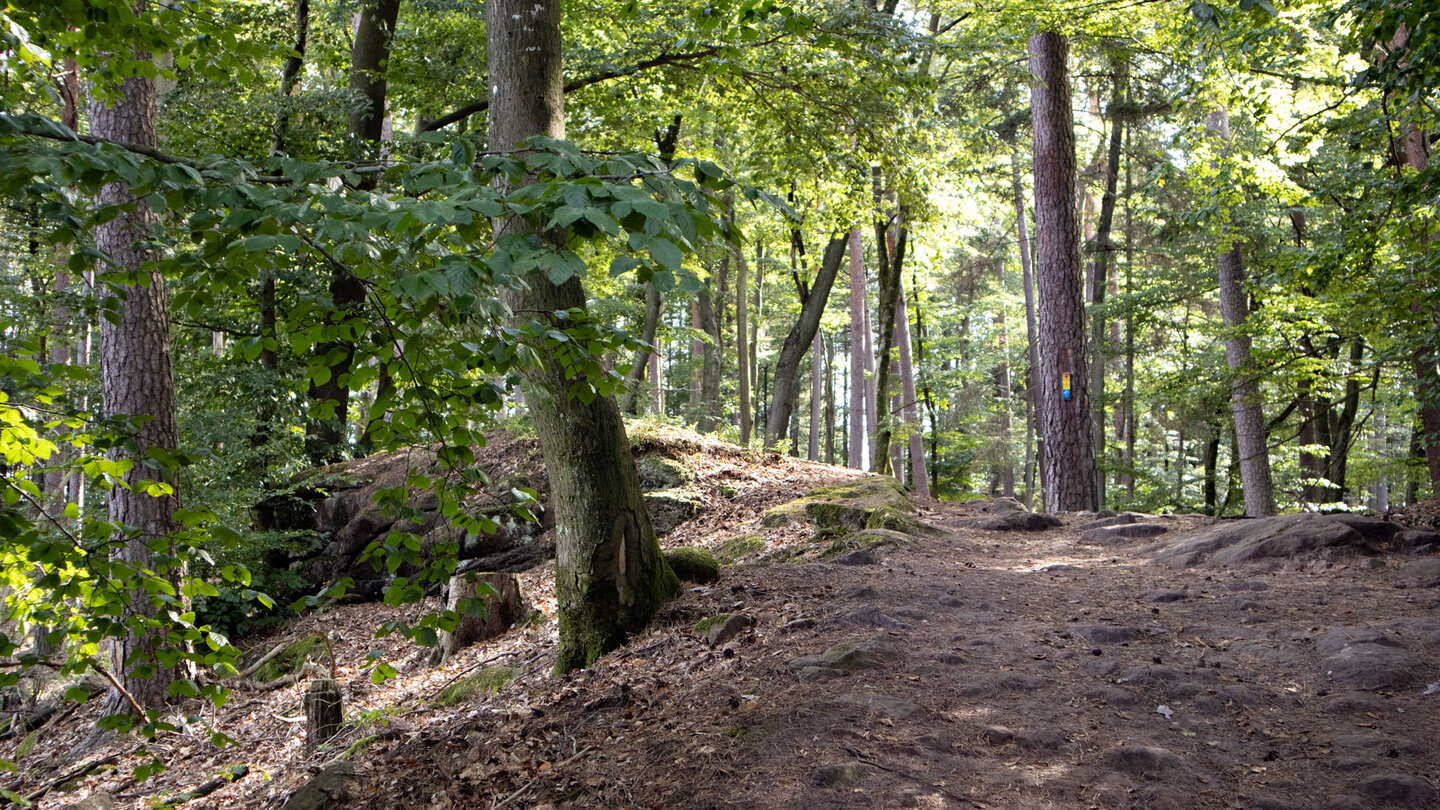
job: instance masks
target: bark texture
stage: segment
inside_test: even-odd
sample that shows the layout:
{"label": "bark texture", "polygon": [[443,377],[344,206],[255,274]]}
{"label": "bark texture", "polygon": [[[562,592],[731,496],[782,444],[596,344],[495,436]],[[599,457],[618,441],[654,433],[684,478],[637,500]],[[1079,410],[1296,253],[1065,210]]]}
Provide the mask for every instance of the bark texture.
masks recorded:
{"label": "bark texture", "polygon": [[[155,471],[140,461],[150,452],[173,453],[179,443],[165,284],[158,272],[142,270],[144,263],[155,258],[141,247],[156,224],[155,215],[120,182],[103,187],[99,201],[102,206],[135,206],[94,229],[95,247],[110,259],[102,268],[101,309],[116,314],[100,318],[100,358],[104,413],[108,418],[125,417],[145,418],[134,435],[134,448],[115,451],[119,458],[134,460],[134,466],[124,479],[133,488],[115,487],[107,494],[107,519],[126,528],[123,542],[116,542],[112,556],[139,571],[152,567],[151,544],[169,536],[175,528],[173,517],[178,502],[175,495],[150,496],[135,486],[144,479],[176,484],[172,471]],[[93,100],[89,106],[91,132],[99,138],[151,148],[157,147],[154,85],[150,80],[138,77],[125,80],[120,98],[111,106]],[[114,642],[110,650],[116,677],[140,705],[151,709],[165,704],[173,672],[159,669],[153,662],[156,639],[132,633]],[[157,612],[145,590],[132,591],[129,608],[134,614],[153,617]],[[106,704],[107,714],[126,710],[122,694],[113,690]],[[141,277],[103,279],[110,274],[145,274]]]}
{"label": "bark texture", "polygon": [[[1248,297],[1244,288],[1245,268],[1239,243],[1232,238],[1216,259],[1222,319],[1229,331],[1226,341],[1226,360],[1232,376],[1230,387],[1231,402],[1246,515],[1255,517],[1277,514],[1270,469],[1264,419],[1259,390],[1251,360],[1251,338],[1246,331],[1249,315]],[[1230,138],[1229,118],[1223,110],[1211,114],[1208,125],[1213,135],[1228,142]]]}
{"label": "bark texture", "polygon": [[[588,665],[647,624],[657,607],[679,589],[678,580],[660,555],[619,411],[613,397],[595,397],[588,405],[567,395],[575,381],[558,362],[543,358],[541,365],[526,370],[526,394],[549,475],[556,518],[556,592],[560,641],[555,670],[564,672]],[[491,0],[486,7],[490,82],[493,89],[489,137],[492,148],[511,148],[533,134],[564,137],[560,3],[556,0]],[[586,306],[585,294],[578,277],[556,286],[542,269],[526,274],[524,289],[507,295],[512,312],[546,312]],[[515,233],[527,229],[523,219],[512,217],[495,223],[498,231]]]}
{"label": "bark texture", "polygon": [[850,230],[848,241],[850,284],[849,296],[850,330],[850,358],[847,462],[847,466],[854,469],[863,469],[863,450],[865,443],[864,348],[867,342],[863,334],[866,303],[863,248],[859,227]]}
{"label": "bark texture", "polygon": [[[1079,225],[1076,214],[1076,164],[1067,39],[1054,32],[1032,35],[1029,45],[1034,141],[1035,207],[1038,248],[1036,272],[1040,372],[1038,389],[1039,431],[1044,440],[1045,504],[1048,511],[1092,510],[1097,508],[1096,467],[1086,369],[1085,315],[1081,293],[1082,271]],[[1068,374],[1070,398],[1063,398],[1062,384]]]}

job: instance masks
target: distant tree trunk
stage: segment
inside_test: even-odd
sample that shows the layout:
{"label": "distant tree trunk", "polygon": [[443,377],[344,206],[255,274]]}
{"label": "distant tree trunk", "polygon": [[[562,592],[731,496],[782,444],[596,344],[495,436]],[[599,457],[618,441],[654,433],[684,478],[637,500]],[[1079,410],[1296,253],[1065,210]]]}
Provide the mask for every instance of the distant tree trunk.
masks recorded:
{"label": "distant tree trunk", "polygon": [[760,413],[767,401],[765,386],[767,380],[762,378],[758,361],[758,348],[762,335],[761,323],[763,315],[766,249],[763,242],[757,242],[755,255],[753,304],[749,319],[750,329],[748,347],[749,379],[753,388],[750,394],[750,400],[755,411],[752,415],[752,426],[759,425],[763,428],[764,420]]}
{"label": "distant tree trunk", "polygon": [[872,460],[872,471],[881,474],[891,474],[903,480],[903,471],[894,469],[891,460],[892,426],[890,399],[892,395],[891,366],[891,353],[895,346],[895,312],[900,290],[900,283],[907,242],[907,227],[903,224],[905,214],[903,205],[896,218],[893,249],[888,243],[892,233],[877,212],[878,292],[877,321],[880,327],[878,333],[879,347],[876,356],[876,409],[875,454]]}
{"label": "distant tree trunk", "polygon": [[291,98],[297,85],[306,54],[309,30],[310,0],[295,0],[295,43],[293,47],[295,53],[287,57],[282,69],[279,110],[272,128],[271,154],[285,153],[286,141],[291,120]]}
{"label": "distant tree trunk", "polygon": [[[1023,193],[1020,151],[1012,147],[1011,156],[1012,192],[1017,219],[1016,231],[1023,276],[1022,283],[1025,299],[1028,365],[1026,383],[1027,405],[1027,457],[1024,495],[1026,504],[1033,508],[1035,504],[1036,469],[1040,471],[1040,489],[1045,489],[1044,438],[1039,432],[1039,411],[1040,373],[1039,346],[1033,265],[1030,247],[1030,234],[1026,222],[1026,207]],[[1029,440],[1032,435],[1035,439],[1035,451],[1032,462]]]}
{"label": "distant tree trunk", "polygon": [[1342,501],[1346,498],[1349,454],[1354,440],[1354,427],[1358,412],[1361,386],[1359,378],[1365,345],[1362,336],[1352,339],[1349,358],[1350,368],[1345,385],[1345,393],[1339,413],[1332,412],[1335,421],[1329,432],[1331,437],[1326,477],[1332,483],[1330,501]]}
{"label": "distant tree trunk", "polygon": [[864,328],[866,304],[866,291],[863,250],[860,228],[851,228],[848,240],[850,280],[849,298],[850,328],[849,354],[850,358],[848,423],[847,466],[854,469],[863,469],[863,451],[866,433],[864,420],[865,408],[864,388],[865,346]]}
{"label": "distant tree trunk", "polygon": [[[626,375],[626,389],[620,401],[621,410],[625,413],[634,416],[639,414],[641,401],[640,390],[650,368],[662,306],[662,296],[653,284],[647,282],[645,286],[645,305],[640,339],[643,345],[637,348],[632,358],[630,368]],[[659,386],[656,374],[650,373],[652,386]]]}
{"label": "distant tree trunk", "polygon": [[[1247,295],[1244,289],[1245,269],[1239,243],[1235,238],[1227,236],[1230,242],[1217,257],[1219,290],[1222,318],[1230,333],[1226,340],[1226,357],[1233,379],[1230,387],[1246,514],[1253,517],[1273,515],[1276,511],[1266,440],[1264,419],[1259,390],[1250,356],[1251,339],[1245,331],[1248,327],[1249,309]],[[1228,115],[1222,110],[1211,113],[1208,125],[1213,134],[1228,143],[1230,139]]]}
{"label": "distant tree trunk", "polygon": [[[120,182],[104,186],[99,196],[100,206],[129,208],[94,229],[94,247],[107,258],[97,277],[101,311],[108,313],[99,324],[103,412],[107,418],[142,417],[132,443],[112,451],[117,459],[134,461],[134,467],[124,475],[124,485],[111,488],[106,496],[108,520],[125,530],[112,537],[111,560],[124,566],[117,574],[124,577],[153,568],[152,551],[165,549],[176,527],[173,517],[178,505],[178,494],[148,495],[138,483],[149,479],[178,488],[172,469],[153,469],[142,461],[151,450],[167,455],[177,450],[178,432],[165,281],[158,271],[144,269],[157,258],[145,248],[157,217]],[[91,133],[100,139],[150,148],[158,146],[155,124],[155,86],[149,78],[127,78],[112,106],[94,99],[88,104]],[[155,658],[157,640],[146,632],[131,631],[109,645],[114,675],[130,696],[147,709],[164,705],[175,671],[159,666]],[[155,618],[157,610],[147,590],[132,590],[128,610],[132,615]],[[106,715],[129,712],[129,703],[119,691],[112,689],[102,710]],[[114,282],[104,277],[113,274],[145,274],[145,283]]]}
{"label": "distant tree trunk", "polygon": [[715,311],[708,280],[706,285],[699,293],[696,301],[700,327],[710,338],[702,347],[702,360],[698,430],[703,433],[714,433],[718,428],[721,420],[720,397],[722,357],[721,350],[723,337],[719,320]]}
{"label": "distant tree trunk", "polygon": [[807,460],[820,461],[821,447],[820,435],[822,428],[824,405],[824,394],[823,377],[825,364],[823,335],[818,328],[812,341],[811,352],[811,383],[807,454]]}
{"label": "distant tree trunk", "polygon": [[897,292],[895,323],[896,341],[899,346],[899,365],[902,385],[901,412],[906,429],[908,450],[910,459],[910,483],[918,497],[927,499],[931,496],[928,479],[923,442],[923,432],[918,404],[914,366],[912,359],[910,329],[903,284]]}
{"label": "distant tree trunk", "polygon": [[[352,52],[349,87],[362,99],[349,119],[350,132],[360,155],[372,159],[378,155],[385,120],[387,85],[386,73],[401,0],[365,0],[361,6]],[[318,410],[307,423],[305,445],[310,463],[316,466],[341,461],[345,455],[351,394],[349,379],[354,361],[355,344],[348,339],[334,338],[316,344],[314,356],[327,364],[329,373],[323,382],[312,382],[308,390],[312,408]],[[334,266],[329,287],[334,327],[354,318],[367,293],[364,284],[341,267]],[[362,175],[361,189],[373,189],[378,181],[377,174]]]}
{"label": "distant tree trunk", "polygon": [[[1104,176],[1105,186],[1093,246],[1090,301],[1096,307],[1092,317],[1090,372],[1090,382],[1093,413],[1094,446],[1097,456],[1103,456],[1105,445],[1105,366],[1109,355],[1105,315],[1101,309],[1114,267],[1114,247],[1111,236],[1116,199],[1125,118],[1121,112],[1126,92],[1128,69],[1122,58],[1117,60],[1112,76],[1113,88],[1108,112],[1111,119],[1111,131]],[[1097,468],[1096,495],[1099,505],[1105,504],[1105,477]]]}
{"label": "distant tree trunk", "polygon": [[939,497],[940,493],[938,475],[940,450],[938,417],[930,389],[926,373],[925,356],[926,331],[921,302],[919,284],[915,286],[915,332],[916,366],[919,370],[918,379],[921,395],[931,427],[931,443],[927,467],[927,475],[929,482],[928,492],[934,497]]}
{"label": "distant tree trunk", "polygon": [[835,447],[834,443],[836,427],[836,401],[834,389],[835,359],[835,338],[833,334],[824,342],[825,350],[824,388],[825,407],[824,411],[824,426],[825,436],[824,443],[825,463],[834,465],[836,461]]}
{"label": "distant tree trunk", "polygon": [[782,437],[798,401],[799,366],[805,352],[816,339],[820,322],[836,277],[845,254],[846,240],[842,235],[831,239],[826,248],[812,288],[802,303],[800,313],[785,339],[775,364],[773,389],[764,438],[765,449],[774,449]]}
{"label": "distant tree trunk", "polygon": [[[702,401],[704,341],[697,336],[691,338],[690,349],[690,369],[691,377],[689,393],[689,412],[698,418]],[[697,332],[705,332],[705,327],[700,320],[698,297],[691,305],[690,320],[691,329]]]}
{"label": "distant tree trunk", "polygon": [[[1006,497],[1015,497],[1015,471],[1012,447],[1012,387],[1007,326],[1005,309],[1002,302],[995,317],[995,325],[999,355],[999,362],[995,372],[997,401],[1000,409],[998,438],[1002,451],[999,471],[1001,494]],[[1005,290],[1005,262],[1003,258],[995,262],[997,290],[1003,294]]]}
{"label": "distant tree trunk", "polygon": [[877,422],[876,415],[875,360],[873,341],[872,311],[867,298],[862,311],[862,330],[864,374],[856,381],[862,388],[864,399],[864,419],[867,457],[872,468],[875,463]]}
{"label": "distant tree trunk", "polygon": [[[1127,501],[1133,503],[1136,495],[1135,462],[1136,425],[1137,421],[1135,403],[1135,339],[1135,323],[1133,308],[1127,307],[1125,318],[1125,387],[1122,404],[1122,410],[1124,446],[1120,484],[1125,488]],[[1127,295],[1132,291],[1133,254],[1134,239],[1131,204],[1132,184],[1132,160],[1126,160],[1125,201],[1125,287]],[[1129,153],[1130,131],[1125,132],[1126,152]]]}
{"label": "distant tree trunk", "polygon": [[[648,623],[656,608],[678,590],[678,580],[662,558],[642,496],[631,450],[615,399],[599,395],[586,404],[568,393],[577,380],[552,358],[542,357],[540,363],[526,370],[527,399],[548,472],[556,518],[556,597],[560,640],[554,669],[562,673],[590,664]],[[491,148],[510,148],[535,134],[564,138],[560,21],[561,9],[558,0],[489,0],[486,7],[489,81],[494,89],[489,117]],[[525,274],[523,288],[506,294],[513,313],[550,312],[586,307],[586,295],[578,276],[556,286],[542,267]],[[494,222],[496,233],[529,231],[524,218],[512,216]]]}
{"label": "distant tree trunk", "polygon": [[747,266],[742,250],[737,245],[733,252],[737,268],[736,289],[736,321],[739,409],[740,445],[748,447],[751,439],[752,427],[751,392],[751,356],[749,340]]}
{"label": "distant tree trunk", "polygon": [[[1096,510],[1096,465],[1086,372],[1085,316],[1081,294],[1082,272],[1078,223],[1075,210],[1075,152],[1068,59],[1068,40],[1055,32],[1046,32],[1030,37],[1030,70],[1035,79],[1031,92],[1034,125],[1035,205],[1039,252],[1036,274],[1038,315],[1048,326],[1040,336],[1040,384],[1038,392],[1041,433],[1045,442],[1046,488],[1045,499],[1047,511]],[[1062,393],[1066,381],[1070,384],[1068,398]]]}

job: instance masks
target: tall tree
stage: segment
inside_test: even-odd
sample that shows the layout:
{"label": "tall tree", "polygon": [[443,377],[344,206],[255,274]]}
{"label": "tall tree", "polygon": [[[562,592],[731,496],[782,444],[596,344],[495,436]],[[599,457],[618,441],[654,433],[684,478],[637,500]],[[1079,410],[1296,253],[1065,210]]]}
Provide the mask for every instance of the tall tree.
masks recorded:
{"label": "tall tree", "polygon": [[766,449],[774,449],[783,436],[798,399],[799,364],[818,332],[819,323],[846,251],[846,240],[843,235],[832,238],[827,245],[813,285],[802,298],[801,312],[787,334],[775,364],[771,403],[765,427],[764,442]]}
{"label": "tall tree", "polygon": [[[1222,243],[1217,263],[1221,312],[1227,331],[1225,342],[1226,361],[1231,373],[1230,393],[1246,514],[1253,517],[1273,515],[1276,510],[1260,391],[1251,359],[1251,338],[1249,334],[1249,304],[1245,284],[1245,267],[1238,237],[1226,228],[1221,235]],[[1207,125],[1212,135],[1226,145],[1231,141],[1231,135],[1228,114],[1222,109],[1211,113]]]}
{"label": "tall tree", "polygon": [[[155,254],[146,247],[158,218],[119,181],[105,186],[98,202],[120,213],[94,230],[95,247],[105,258],[98,280],[101,284],[100,353],[104,414],[109,418],[135,420],[134,439],[114,452],[130,465],[122,485],[111,488],[106,497],[108,519],[119,529],[111,558],[123,565],[123,577],[156,568],[151,549],[162,549],[176,528],[174,516],[178,503],[170,457],[179,445],[165,281],[154,267]],[[154,618],[158,612],[149,590],[138,588],[130,594],[128,632],[112,643],[111,658],[119,688],[113,688],[104,706],[107,714],[129,711],[132,699],[143,708],[156,708],[164,704],[174,672],[155,661],[156,639],[144,620]],[[126,80],[113,100],[92,99],[88,112],[93,136],[152,150],[158,145],[155,123],[155,87],[152,80],[137,75]]]}
{"label": "tall tree", "polygon": [[[1105,314],[1102,307],[1115,265],[1115,248],[1111,236],[1116,201],[1124,122],[1122,111],[1126,94],[1128,68],[1123,57],[1117,55],[1112,73],[1112,93],[1107,112],[1110,118],[1111,129],[1104,171],[1104,190],[1093,242],[1089,300],[1094,307],[1091,327],[1090,390],[1093,406],[1094,445],[1098,454],[1103,454],[1105,443],[1105,368],[1109,353]],[[1098,502],[1103,505],[1105,498],[1105,479],[1097,469],[1096,490]]]}
{"label": "tall tree", "polygon": [[1067,39],[1054,31],[1031,36],[1029,54],[1034,141],[1035,210],[1038,247],[1036,270],[1038,319],[1044,324],[1039,341],[1040,370],[1038,393],[1040,434],[1045,441],[1045,503],[1048,511],[1097,509],[1096,466],[1087,379],[1085,319],[1081,288],[1083,274],[1076,206],[1076,164]]}
{"label": "tall tree", "polygon": [[848,240],[849,272],[850,359],[847,458],[847,466],[854,469],[862,469],[866,434],[865,426],[864,367],[864,314],[866,306],[864,260],[860,229],[856,227],[850,230]]}
{"label": "tall tree", "polygon": [[[555,668],[559,673],[586,666],[646,625],[659,605],[678,591],[678,580],[660,555],[619,410],[612,396],[594,396],[588,403],[570,394],[574,385],[585,380],[552,357],[541,357],[539,364],[526,369],[527,399],[547,466],[557,530],[556,589],[560,643]],[[558,0],[490,0],[486,7],[489,80],[494,90],[489,116],[489,139],[493,148],[511,148],[534,135],[563,138],[561,7]],[[506,294],[513,313],[585,312],[587,299],[578,275],[555,285],[543,267],[524,274],[522,287]],[[556,243],[564,234],[536,234],[521,216],[511,215],[495,222],[497,239],[523,234],[539,243]]]}

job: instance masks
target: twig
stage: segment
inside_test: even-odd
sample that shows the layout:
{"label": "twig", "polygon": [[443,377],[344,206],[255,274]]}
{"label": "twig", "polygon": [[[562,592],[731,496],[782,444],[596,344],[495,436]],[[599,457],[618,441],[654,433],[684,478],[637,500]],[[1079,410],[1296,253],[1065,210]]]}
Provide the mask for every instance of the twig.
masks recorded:
{"label": "twig", "polygon": [[911,773],[891,767],[874,760],[847,746],[845,749],[851,756],[864,763],[880,769],[906,778],[937,790],[956,800],[975,807],[982,807],[984,806],[967,797],[958,794],[940,785]]}
{"label": "twig", "polygon": [[283,640],[258,660],[244,670],[232,677],[235,679],[247,679],[267,663],[277,656],[293,643],[293,638],[288,638]]}
{"label": "twig", "polygon": [[97,664],[91,663],[90,666],[107,680],[115,690],[117,690],[127,701],[135,711],[137,717],[143,718],[147,717],[145,709],[141,706],[133,695],[105,668]]}

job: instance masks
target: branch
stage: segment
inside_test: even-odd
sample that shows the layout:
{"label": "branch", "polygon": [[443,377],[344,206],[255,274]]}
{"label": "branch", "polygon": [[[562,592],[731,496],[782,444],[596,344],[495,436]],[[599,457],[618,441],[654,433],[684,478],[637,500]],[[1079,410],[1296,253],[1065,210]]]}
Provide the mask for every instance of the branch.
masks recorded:
{"label": "branch", "polygon": [[[564,85],[563,92],[567,94],[604,81],[629,76],[647,69],[668,65],[689,63],[713,56],[719,52],[722,46],[713,45],[698,51],[679,53],[664,53],[623,68],[613,68],[574,80]],[[488,109],[491,101],[484,97],[427,123],[420,129],[421,133],[440,129]]]}

